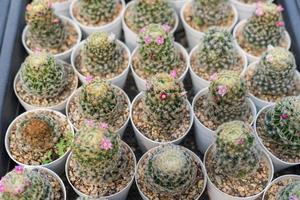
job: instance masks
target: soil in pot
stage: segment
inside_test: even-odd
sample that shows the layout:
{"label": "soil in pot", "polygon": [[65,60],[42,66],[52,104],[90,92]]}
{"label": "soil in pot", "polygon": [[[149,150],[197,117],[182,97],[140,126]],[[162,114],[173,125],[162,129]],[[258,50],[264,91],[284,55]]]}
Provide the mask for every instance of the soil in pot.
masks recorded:
{"label": "soil in pot", "polygon": [[262,200],[277,200],[278,198],[278,196],[277,196],[282,190],[283,189],[290,184],[294,182],[299,181],[299,178],[291,177],[285,177],[287,178],[282,178],[282,179],[275,183],[272,183],[268,190],[265,193],[264,199]]}

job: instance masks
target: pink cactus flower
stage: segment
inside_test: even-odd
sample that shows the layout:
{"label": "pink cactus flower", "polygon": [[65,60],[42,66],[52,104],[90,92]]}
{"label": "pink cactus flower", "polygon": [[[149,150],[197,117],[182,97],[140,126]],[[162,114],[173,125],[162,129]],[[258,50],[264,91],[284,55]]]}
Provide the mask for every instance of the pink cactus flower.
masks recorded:
{"label": "pink cactus flower", "polygon": [[209,81],[213,81],[217,80],[218,76],[218,75],[219,74],[215,73],[213,74],[209,77]]}
{"label": "pink cactus flower", "polygon": [[262,7],[258,7],[255,12],[256,17],[257,16],[261,16],[264,15],[264,11]]}
{"label": "pink cactus flower", "polygon": [[104,122],[101,122],[100,124],[100,128],[104,129],[108,129],[108,125],[109,127],[108,123]]}
{"label": "pink cactus flower", "polygon": [[178,77],[177,76],[177,71],[176,70],[172,70],[170,73],[170,75],[174,78]]}
{"label": "pink cactus flower", "polygon": [[42,49],[41,49],[37,47],[33,49],[34,53],[38,53],[42,52]]}
{"label": "pink cactus flower", "polygon": [[23,173],[24,169],[24,167],[20,166],[15,166],[15,169],[16,173],[20,174]]}
{"label": "pink cactus flower", "polygon": [[288,119],[289,118],[288,114],[281,114],[280,118],[281,116],[281,119]]}
{"label": "pink cactus flower", "polygon": [[0,193],[5,192],[5,188],[3,183],[1,181],[0,183]]}
{"label": "pink cactus flower", "polygon": [[218,86],[218,94],[222,96],[222,97],[226,95],[227,91],[227,87],[222,85],[223,86]]}
{"label": "pink cactus flower", "polygon": [[106,138],[102,139],[100,146],[101,149],[104,150],[108,150],[112,148],[112,144],[110,140]]}
{"label": "pink cactus flower", "polygon": [[91,83],[93,81],[94,77],[90,75],[88,75],[85,79],[87,83]]}
{"label": "pink cactus flower", "polygon": [[144,39],[144,40],[146,44],[150,44],[152,42],[152,38],[150,36],[146,36]]}
{"label": "pink cactus flower", "polygon": [[268,55],[267,54],[266,59],[268,62],[272,62],[273,60],[273,59],[272,55]]}
{"label": "pink cactus flower", "polygon": [[89,127],[93,127],[94,125],[94,120],[90,119],[86,119],[85,122],[85,124]]}
{"label": "pink cactus flower", "polygon": [[15,191],[16,194],[20,194],[20,193],[24,192],[24,188],[20,187],[18,188],[16,188]]}
{"label": "pink cactus flower", "polygon": [[276,22],[276,24],[277,27],[281,27],[285,26],[285,23],[283,21],[280,21]]}
{"label": "pink cactus flower", "polygon": [[280,12],[284,11],[284,10],[283,6],[279,4],[276,9],[279,13]]}
{"label": "pink cactus flower", "polygon": [[141,28],[139,32],[140,33],[144,33],[145,32],[145,28]]}
{"label": "pink cactus flower", "polygon": [[48,4],[48,8],[52,8],[52,4],[49,0]]}
{"label": "pink cactus flower", "polygon": [[171,29],[171,27],[167,24],[163,24],[162,27],[166,32],[169,32]]}
{"label": "pink cactus flower", "polygon": [[162,92],[160,95],[160,100],[166,100],[168,98],[168,94],[166,92]]}
{"label": "pink cactus flower", "polygon": [[156,40],[157,44],[160,45],[164,44],[164,38],[162,36],[158,36]]}
{"label": "pink cactus flower", "polygon": [[293,196],[290,196],[289,200],[299,200],[299,198],[295,195],[291,195]]}
{"label": "pink cactus flower", "polygon": [[237,139],[236,143],[239,145],[243,145],[245,143],[245,139],[243,138],[239,138],[241,139]]}
{"label": "pink cactus flower", "polygon": [[26,10],[29,11],[30,11],[32,7],[29,3],[26,7]]}
{"label": "pink cactus flower", "polygon": [[55,20],[54,18],[52,22],[55,24],[58,24],[60,21],[58,18],[55,18]]}

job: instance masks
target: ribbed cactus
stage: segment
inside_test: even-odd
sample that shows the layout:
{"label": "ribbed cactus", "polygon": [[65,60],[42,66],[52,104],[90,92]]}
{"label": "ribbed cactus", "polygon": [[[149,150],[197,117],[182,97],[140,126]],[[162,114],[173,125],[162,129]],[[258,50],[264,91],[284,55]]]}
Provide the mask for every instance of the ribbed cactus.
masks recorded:
{"label": "ribbed cactus", "polygon": [[267,112],[264,123],[266,132],[269,134],[271,138],[277,141],[278,145],[282,146],[283,145],[287,147],[286,150],[287,154],[290,150],[292,154],[295,149],[298,153],[300,150],[300,99],[297,97],[286,97],[275,105],[274,107]]}
{"label": "ribbed cactus", "polygon": [[131,28],[136,32],[148,25],[153,23],[158,24],[166,24],[170,26],[174,26],[175,25],[175,21],[174,14],[175,16],[175,11],[167,1],[168,0],[136,0],[132,8],[130,18],[129,20],[132,21],[132,27]]}
{"label": "ribbed cactus", "polygon": [[280,193],[278,197],[278,200],[299,200],[300,198],[300,181],[295,181],[293,182],[292,182],[283,188]]}
{"label": "ribbed cactus", "polygon": [[40,53],[36,54],[32,54],[27,57],[21,68],[20,73],[20,80],[22,85],[27,92],[33,95],[44,98],[52,98],[58,96],[65,88],[67,84],[68,73],[65,68],[61,63],[57,62],[53,56],[45,53]]}
{"label": "ribbed cactus", "polygon": [[90,22],[95,24],[101,22],[110,22],[112,21],[115,14],[117,5],[117,1],[115,0],[79,0],[78,2],[80,13],[81,16],[86,20]]}
{"label": "ribbed cactus", "polygon": [[210,120],[211,120],[217,125],[234,120],[243,120],[247,121],[246,117],[250,111],[249,107],[246,100],[247,94],[247,88],[245,82],[240,78],[239,74],[233,71],[229,71],[225,70],[227,71],[222,71],[216,75],[209,85],[209,91],[204,103],[205,112]]}
{"label": "ribbed cactus", "polygon": [[282,7],[276,5],[272,3],[257,3],[257,7],[255,13],[250,17],[246,23],[242,33],[246,41],[253,46],[257,48],[261,48],[263,49],[268,47],[268,45],[278,46],[283,36],[284,32],[284,24],[282,20],[282,14],[281,16]]}
{"label": "ribbed cactus", "polygon": [[151,24],[140,31],[138,42],[139,44],[138,54],[141,67],[147,72],[151,74],[161,73],[163,72],[168,73],[172,70],[179,65],[180,58],[179,57],[179,53],[175,46],[173,39],[169,34],[165,27],[157,24]]}
{"label": "ribbed cactus", "polygon": [[209,26],[214,26],[221,25],[224,20],[228,19],[229,16],[232,11],[228,0],[194,0],[192,4],[192,11],[193,21],[200,27],[204,25]]}
{"label": "ribbed cactus", "polygon": [[184,114],[184,110],[186,107],[186,95],[182,83],[178,80],[167,74],[157,74],[150,80],[149,87],[145,94],[145,100],[146,113],[149,123],[153,123],[154,126],[159,127],[167,131],[168,130],[178,124],[180,124]]}
{"label": "ribbed cactus", "polygon": [[48,179],[43,175],[37,171],[29,169],[25,169],[21,166],[17,166],[14,170],[10,172],[1,179],[0,184],[0,199],[3,200],[54,200],[54,194],[53,189]]}
{"label": "ribbed cactus", "polygon": [[216,167],[224,174],[234,177],[243,177],[257,170],[259,166],[260,158],[260,153],[256,145],[255,138],[253,134],[252,128],[247,124],[243,122],[239,121],[232,121],[222,124],[216,131],[217,137],[216,141],[214,145],[214,149],[213,156],[216,162]]}
{"label": "ribbed cactus", "polygon": [[280,47],[276,47],[269,50],[263,54],[255,70],[255,73],[253,77],[253,85],[255,89],[259,91],[263,94],[269,95],[280,96],[288,94],[295,85],[295,81],[294,77],[296,73],[296,65],[294,57],[292,53],[285,49]]}
{"label": "ribbed cactus", "polygon": [[210,74],[212,74],[224,69],[231,70],[238,62],[238,52],[234,44],[233,38],[230,32],[226,30],[214,27],[208,30],[204,36],[198,50],[198,59],[197,61],[199,66],[204,67],[206,71]]}
{"label": "ribbed cactus", "polygon": [[115,119],[119,116],[120,97],[116,90],[110,83],[96,79],[90,83],[84,86],[80,94],[80,104],[83,111],[87,116],[93,119],[104,121],[108,123]]}
{"label": "ribbed cactus", "polygon": [[165,145],[167,146],[162,146],[155,150],[155,151],[148,160],[145,173],[148,186],[157,193],[162,193],[166,195],[174,195],[182,193],[189,189],[194,183],[197,175],[197,166],[191,155],[185,150],[181,147],[174,145]]}
{"label": "ribbed cactus", "polygon": [[60,47],[65,44],[67,33],[64,24],[59,17],[54,14],[54,11],[49,2],[44,0],[36,0],[27,6],[26,16],[25,14],[26,21],[29,27],[29,35],[34,43],[38,44],[38,46],[48,48],[55,48]]}
{"label": "ribbed cactus", "polygon": [[72,149],[73,154],[73,158],[78,166],[77,170],[82,178],[89,181],[93,183],[98,183],[102,181],[111,181],[117,179],[121,174],[123,169],[118,167],[125,165],[123,164],[120,165],[122,154],[121,140],[118,134],[112,132],[101,124],[97,128],[97,125],[83,127],[76,135]]}
{"label": "ribbed cactus", "polygon": [[118,44],[113,34],[110,35],[106,33],[102,32],[94,33],[88,37],[83,49],[82,53],[83,57],[83,62],[87,69],[89,73],[90,73],[94,76],[100,75],[105,77],[106,74],[113,73],[117,71],[119,67],[121,67],[124,60],[123,51],[121,47]]}

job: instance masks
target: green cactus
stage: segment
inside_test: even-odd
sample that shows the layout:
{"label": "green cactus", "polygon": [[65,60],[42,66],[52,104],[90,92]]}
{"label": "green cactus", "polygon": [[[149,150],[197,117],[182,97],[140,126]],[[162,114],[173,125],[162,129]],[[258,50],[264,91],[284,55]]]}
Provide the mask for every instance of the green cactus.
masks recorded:
{"label": "green cactus", "polygon": [[278,199],[279,200],[299,200],[300,198],[300,181],[295,181],[293,182],[292,182],[283,188],[279,194]]}
{"label": "green cactus", "polygon": [[209,86],[209,91],[204,103],[205,112],[210,120],[211,120],[217,125],[234,120],[238,120],[245,119],[245,122],[249,120],[244,118],[248,115],[250,111],[249,106],[246,100],[247,96],[247,88],[244,80],[240,78],[239,74],[234,71],[225,70],[217,74],[214,80],[212,80]]}
{"label": "green cactus", "polygon": [[35,170],[27,169],[22,168],[24,167],[17,166],[14,170],[10,172],[1,179],[0,184],[0,199],[3,200],[50,200],[54,199],[54,192],[50,182],[44,175]]}
{"label": "green cactus", "polygon": [[131,14],[129,20],[132,21],[132,27],[131,28],[136,32],[150,24],[166,24],[170,26],[174,26],[175,25],[175,21],[174,14],[175,16],[175,11],[167,1],[168,0],[136,0],[132,8]]}
{"label": "green cactus", "polygon": [[253,134],[252,128],[247,124],[241,121],[233,121],[222,124],[216,131],[217,137],[214,146],[214,152],[213,156],[216,162],[216,167],[224,174],[234,177],[244,177],[258,169],[260,161],[260,153],[256,145],[255,138]]}
{"label": "green cactus", "polygon": [[300,152],[300,101],[298,97],[286,97],[279,102],[275,104],[275,106],[268,111],[265,118],[264,125],[266,132],[273,139],[281,146],[286,146],[286,152],[291,153]]}
{"label": "green cactus", "polygon": [[224,29],[213,27],[208,30],[204,36],[200,45],[198,49],[198,59],[197,61],[199,66],[204,67],[209,74],[212,74],[224,69],[229,70],[236,66],[238,62],[238,52],[235,46],[233,38],[230,32]]}
{"label": "green cactus", "polygon": [[68,82],[68,73],[62,63],[57,62],[53,56],[45,53],[39,53],[37,54],[32,54],[27,57],[21,68],[20,73],[20,80],[22,85],[27,92],[33,95],[44,98],[52,98],[58,96],[65,88]]}
{"label": "green cactus", "polygon": [[288,94],[295,85],[295,81],[294,77],[296,73],[296,65],[294,57],[292,53],[285,49],[280,47],[275,47],[265,52],[262,56],[256,68],[253,78],[253,84],[254,88],[258,90],[261,93],[267,95],[280,96]]}
{"label": "green cactus", "polygon": [[139,43],[138,54],[140,65],[145,71],[151,74],[161,73],[163,72],[168,73],[179,65],[180,61],[180,56],[178,51],[175,47],[175,44],[172,37],[169,34],[167,30],[163,26],[156,24],[151,24],[140,31],[138,42]]}
{"label": "green cactus", "polygon": [[83,49],[82,54],[83,58],[83,62],[89,72],[94,76],[100,75],[105,77],[108,74],[116,72],[122,65],[124,61],[123,50],[117,42],[113,34],[110,35],[106,33],[102,32],[94,33],[88,37]]}
{"label": "green cactus", "polygon": [[156,74],[150,81],[149,89],[145,93],[145,97],[144,102],[145,100],[146,113],[149,123],[153,123],[154,126],[159,127],[166,131],[170,129],[178,124],[180,124],[184,114],[184,110],[186,107],[186,95],[184,90],[183,85],[180,81],[167,74]]}
{"label": "green cactus", "polygon": [[117,5],[117,1],[115,0],[79,0],[78,3],[79,8],[81,16],[87,21],[92,22],[90,23],[96,24],[100,22],[107,22],[107,23],[112,21],[116,11]]}
{"label": "green cactus", "polygon": [[54,14],[54,11],[49,2],[44,0],[34,1],[27,6],[27,10],[25,15],[26,21],[29,27],[29,31],[32,41],[42,47],[49,48],[57,48],[62,46],[66,41],[67,37],[67,33],[64,24],[60,18]]}
{"label": "green cactus", "polygon": [[282,20],[281,10],[275,4],[271,3],[258,3],[255,13],[248,19],[242,32],[244,38],[245,38],[246,42],[257,48],[265,49],[269,45],[278,46],[284,34],[284,24]]}
{"label": "green cactus", "polygon": [[156,191],[157,193],[161,193],[172,196],[177,194],[181,194],[191,187],[195,182],[197,174],[197,166],[192,156],[185,150],[183,148],[176,145],[166,145],[158,148],[152,155],[148,160],[145,173],[146,177],[147,183],[151,189]]}

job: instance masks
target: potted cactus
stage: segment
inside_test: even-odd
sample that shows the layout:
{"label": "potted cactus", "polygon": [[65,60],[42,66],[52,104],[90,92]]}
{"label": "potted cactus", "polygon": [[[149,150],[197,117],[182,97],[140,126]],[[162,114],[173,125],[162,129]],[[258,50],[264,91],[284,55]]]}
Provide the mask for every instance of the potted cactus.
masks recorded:
{"label": "potted cactus", "polygon": [[136,96],[132,104],[131,111],[131,119],[136,137],[140,147],[144,151],[163,143],[173,143],[177,144],[180,143],[189,131],[193,123],[192,110],[186,96],[186,93],[181,82],[170,75],[161,73],[152,77],[147,84],[148,89]]}
{"label": "potted cactus", "polygon": [[131,67],[136,84],[139,91],[143,91],[146,90],[146,80],[151,78],[154,75],[158,73],[171,73],[182,81],[185,77],[188,71],[188,55],[184,47],[174,41],[171,35],[169,35],[169,26],[164,26],[157,24],[150,24],[142,30],[139,34],[138,40],[139,46],[132,52],[132,63]]}
{"label": "potted cactus", "polygon": [[39,1],[34,1],[30,4],[27,5],[26,10],[25,16],[27,25],[24,30],[22,36],[22,41],[25,48],[28,53],[31,54],[34,52],[45,51],[52,54],[57,58],[63,60],[69,60],[72,50],[76,44],[80,43],[81,37],[81,33],[80,29],[73,21],[66,17],[57,15],[55,14],[51,3],[46,0],[37,0]]}
{"label": "potted cactus", "polygon": [[168,26],[170,30],[170,34],[174,34],[174,33],[177,28],[179,20],[177,15],[175,11],[169,3],[165,0],[135,0],[127,4],[122,20],[123,29],[126,43],[128,47],[132,50],[137,46],[137,40],[139,31],[145,27],[153,23]]}
{"label": "potted cactus", "polygon": [[181,11],[180,15],[186,35],[187,39],[190,49],[197,45],[200,39],[204,36],[204,32],[206,32],[208,28],[213,27],[220,27],[226,29],[230,32],[236,24],[238,19],[238,15],[236,10],[234,6],[229,3],[229,0],[188,0],[184,5]]}
{"label": "potted cactus", "polygon": [[85,124],[92,124],[97,122],[101,122],[106,123],[110,125],[110,129],[122,136],[128,123],[129,119],[130,100],[126,94],[123,90],[104,81],[98,79],[94,79],[88,84],[82,87],[75,91],[68,101],[67,106],[66,113],[69,120],[73,125],[74,129],[77,130],[81,129]]}
{"label": "potted cactus", "polygon": [[209,81],[210,77],[219,72],[223,70],[232,70],[240,73],[247,68],[247,60],[245,55],[237,48],[232,36],[230,32],[224,29],[214,27],[209,29],[196,47],[194,47],[190,54],[189,58],[191,77],[193,84],[193,89],[195,93],[204,88],[209,86]]}
{"label": "potted cactus", "polygon": [[165,200],[178,199],[199,199],[205,188],[207,179],[204,167],[198,156],[186,148],[176,145],[162,145],[149,150],[140,160],[137,167],[136,182],[141,195],[144,200],[165,199]]}
{"label": "potted cactus", "polygon": [[75,138],[72,148],[72,152],[67,160],[66,171],[67,178],[70,184],[79,196],[89,198],[98,198],[103,197],[109,199],[116,199],[125,200],[134,179],[136,162],[135,155],[127,144],[121,140],[119,135],[107,128],[107,124],[101,123],[97,123],[93,124],[89,124],[78,131]]}
{"label": "potted cactus", "polygon": [[43,166],[59,173],[63,169],[70,147],[73,137],[73,130],[71,125],[63,114],[56,111],[45,109],[35,109],[37,110],[28,111],[20,115],[12,122],[7,130],[5,137],[5,147],[7,152],[11,159],[20,165],[25,166]]}
{"label": "potted cactus", "polygon": [[14,91],[20,102],[26,110],[31,110],[37,108],[48,108],[60,111],[64,110],[66,105],[67,100],[76,89],[78,85],[78,79],[74,71],[70,65],[62,61],[55,59],[55,57],[49,54],[45,53],[35,53],[28,56],[25,60],[15,78],[14,83]]}
{"label": "potted cactus", "polygon": [[266,51],[269,45],[283,47],[289,50],[291,43],[290,37],[284,26],[285,25],[283,21],[282,16],[283,7],[280,5],[276,5],[272,3],[264,3],[258,2],[255,11],[249,19],[243,20],[237,24],[234,30],[233,35],[238,45],[241,49],[246,55],[248,59],[249,63],[253,62],[259,59],[262,53]]}
{"label": "potted cactus", "polygon": [[254,124],[257,136],[260,140],[260,144],[264,147],[273,160],[275,171],[280,171],[280,170],[291,166],[300,164],[300,99],[296,97],[286,97],[279,102],[274,105],[271,105],[263,108],[258,114]]}
{"label": "potted cactus", "polygon": [[283,97],[290,96],[298,96],[300,93],[300,75],[296,68],[296,64],[295,59],[292,53],[285,49],[280,47],[274,47],[276,48],[271,48],[262,55],[259,61],[252,63],[243,74],[248,86],[250,93],[252,99],[259,109],[265,106],[281,100]]}
{"label": "potted cactus", "polygon": [[209,87],[205,88],[198,92],[194,98],[192,106],[193,107],[195,124],[196,140],[198,148],[204,154],[206,150],[213,142],[216,128],[223,123],[235,120],[243,121],[251,125],[256,115],[256,107],[248,96],[247,88],[244,80],[240,78],[239,74],[233,71],[224,70],[212,77]]}
{"label": "potted cactus", "polygon": [[102,1],[96,0],[75,0],[71,2],[70,9],[70,14],[75,23],[82,29],[83,33],[87,36],[95,32],[111,32],[115,34],[118,39],[121,35],[122,26],[121,22],[122,18],[125,8],[125,0],[100,0]]}
{"label": "potted cactus", "polygon": [[276,200],[274,199],[283,200],[296,200],[300,199],[300,176],[298,175],[289,174],[287,175],[281,176],[272,181],[272,182],[267,188],[264,193],[262,200]]}
{"label": "potted cactus", "polygon": [[66,200],[66,190],[64,185],[62,181],[57,174],[46,168],[41,167],[33,168],[24,168],[20,166],[16,166],[14,170],[5,175],[0,181],[0,199],[5,200],[15,200],[19,199],[38,200]]}
{"label": "potted cactus", "polygon": [[83,41],[76,47],[72,53],[71,58],[71,62],[73,67],[75,71],[79,77],[82,83],[86,84],[86,79],[89,77],[95,77],[107,80],[120,87],[124,87],[125,82],[130,68],[131,58],[130,52],[126,45],[120,41],[116,39],[114,34],[110,34],[103,32],[97,32],[90,35],[87,39]]}
{"label": "potted cactus", "polygon": [[271,181],[273,177],[273,166],[271,160],[266,153],[258,148],[252,128],[248,124],[241,121],[230,121],[232,122],[227,122],[218,127],[216,131],[216,137],[215,141],[207,150],[204,157],[204,163],[208,176],[208,193],[211,200],[219,200],[223,198],[230,200],[243,199],[253,200],[258,198],[264,191],[267,186]]}

